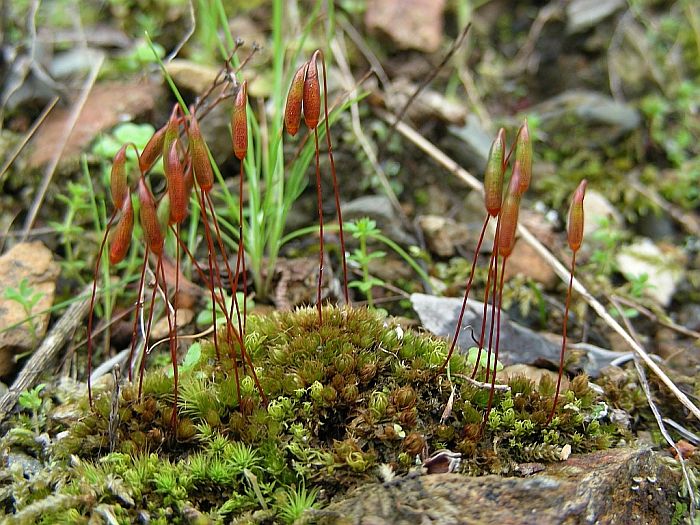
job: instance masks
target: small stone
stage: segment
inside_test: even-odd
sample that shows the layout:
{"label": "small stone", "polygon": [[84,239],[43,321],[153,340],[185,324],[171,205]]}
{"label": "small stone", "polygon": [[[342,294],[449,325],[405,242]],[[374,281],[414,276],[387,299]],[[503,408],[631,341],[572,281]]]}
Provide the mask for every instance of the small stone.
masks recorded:
{"label": "small stone", "polygon": [[415,49],[427,53],[431,53],[438,50],[443,37],[443,25],[442,21],[445,4],[445,0],[368,0],[365,15],[365,24],[369,30],[382,33],[388,36],[399,49]]}
{"label": "small stone", "polygon": [[[518,377],[526,377],[538,385],[544,376],[548,376],[550,380],[556,384],[558,373],[553,371],[521,363],[507,366],[497,373],[497,378],[500,383],[506,383],[513,378]],[[569,389],[569,379],[563,374],[561,384],[561,393]]]}
{"label": "small stone", "polygon": [[644,289],[644,294],[651,298],[662,306],[668,306],[675,292],[677,286],[683,277],[683,256],[677,248],[670,247],[665,251],[646,237],[632,244],[621,248],[616,256],[616,263],[628,280],[638,279],[646,274],[647,278],[647,285]]}
{"label": "small stone", "polygon": [[606,197],[594,189],[588,189],[583,203],[584,211],[584,238],[587,240],[593,238],[593,234],[600,229],[603,221],[607,220],[614,227],[620,227],[623,223],[622,216]]}
{"label": "small stone", "polygon": [[[164,316],[153,325],[150,336],[151,341],[155,341],[167,338],[170,330],[169,327],[168,318]],[[194,317],[194,313],[191,309],[178,309],[177,318],[177,328],[180,329],[188,325]]]}
{"label": "small stone", "polygon": [[456,126],[449,126],[448,130],[454,139],[448,142],[447,149],[450,149],[457,159],[467,167],[474,170],[478,174],[482,174],[486,166],[490,150],[491,144],[494,139],[483,127],[478,118],[471,114],[467,116],[465,125],[460,127]]}
{"label": "small stone", "polygon": [[[420,123],[429,120],[438,120],[461,127],[469,117],[464,105],[446,96],[441,92],[428,88],[421,90],[409,106],[406,115],[411,121]],[[420,86],[403,77],[399,77],[388,89],[386,94],[387,106],[397,113],[401,111],[404,106],[414,95]]]}
{"label": "small stone", "polygon": [[562,447],[562,449],[560,453],[560,459],[561,461],[565,461],[569,458],[570,454],[571,456],[572,448],[570,444],[567,444]]}
{"label": "small stone", "polygon": [[[61,157],[62,162],[66,163],[77,159],[99,133],[106,131],[121,122],[130,121],[154,108],[162,93],[162,85],[148,81],[132,81],[130,82],[103,82],[97,85],[91,90],[69,137]],[[66,132],[66,123],[72,116],[73,108],[55,108],[40,127],[31,142],[31,153],[29,159],[29,167],[36,168],[44,165],[55,155],[57,146],[63,142],[63,137]]]}
{"label": "small stone", "polygon": [[[21,243],[14,246],[0,258],[0,327],[16,326],[0,332],[0,377],[8,374],[15,368],[15,356],[33,350],[44,335],[48,326],[49,314],[48,310],[53,304],[56,282],[61,268],[54,262],[52,252],[42,243],[37,241],[28,243]],[[27,320],[27,313],[21,302],[7,298],[8,292],[11,288],[18,292],[22,280],[26,280],[27,289],[32,291],[30,295],[38,294],[38,299],[31,309],[33,316],[33,327]]]}
{"label": "small stone", "polygon": [[[547,359],[553,362],[559,362],[560,345],[552,342],[529,329],[509,320],[506,314],[502,312],[499,358],[505,365],[516,363],[532,363],[541,358]],[[449,337],[453,335],[462,302],[461,298],[449,298],[439,297],[423,294],[411,294],[411,301],[413,308],[417,313],[425,329],[438,336]],[[458,345],[465,351],[474,345],[470,335],[472,329],[476,332],[475,337],[479,335],[483,310],[483,303],[469,299],[463,320]],[[490,324],[487,324],[487,334]]]}
{"label": "small stone", "polygon": [[567,27],[567,33],[572,34],[584,31],[595,26],[604,20],[626,5],[625,0],[573,0],[566,5]]}
{"label": "small stone", "polygon": [[456,247],[465,244],[469,237],[469,232],[465,225],[458,223],[452,219],[433,215],[426,215],[418,218],[418,223],[422,230],[429,248],[433,252],[441,257],[452,257],[456,252]]}
{"label": "small stone", "polygon": [[383,234],[395,241],[405,245],[411,245],[416,244],[415,239],[404,230],[400,219],[390,200],[386,197],[382,195],[370,195],[358,198],[342,205],[343,220],[346,221],[367,217],[376,221],[377,225],[381,228]]}
{"label": "small stone", "polygon": [[517,275],[523,275],[530,278],[536,282],[542,283],[547,288],[551,288],[557,281],[557,275],[549,264],[536,252],[534,248],[527,243],[518,240],[515,244],[512,254],[508,259],[508,264],[506,265],[505,276],[506,281]]}
{"label": "small stone", "polygon": [[196,62],[184,59],[174,59],[165,66],[167,71],[177,86],[188,90],[198,94],[204,93],[209,86],[211,86],[219,73],[219,69]]}

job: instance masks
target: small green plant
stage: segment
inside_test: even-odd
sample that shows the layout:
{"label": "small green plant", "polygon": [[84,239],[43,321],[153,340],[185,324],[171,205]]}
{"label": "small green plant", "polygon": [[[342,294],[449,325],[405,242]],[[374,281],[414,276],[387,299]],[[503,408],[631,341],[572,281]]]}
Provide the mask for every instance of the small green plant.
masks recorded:
{"label": "small green plant", "polygon": [[40,384],[33,388],[25,391],[20,394],[18,400],[20,407],[31,412],[35,432],[38,434],[40,430],[39,412],[41,408],[42,404],[41,392],[45,389],[46,384]]}
{"label": "small green plant", "polygon": [[380,259],[386,256],[386,252],[380,250],[369,252],[367,246],[367,241],[380,233],[375,221],[365,217],[349,223],[346,226],[347,230],[353,237],[359,241],[359,248],[355,249],[348,258],[352,262],[358,265],[362,273],[362,280],[358,281],[352,281],[348,286],[357,288],[366,296],[368,307],[374,307],[372,288],[375,286],[382,286],[386,283],[382,280],[370,275],[369,269],[369,265],[372,260]]}
{"label": "small green plant", "polygon": [[614,224],[611,219],[604,217],[598,218],[599,226],[593,233],[592,236],[594,242],[597,247],[593,252],[591,256],[591,264],[595,265],[594,270],[595,274],[600,275],[609,275],[617,269],[615,258],[617,250],[623,238],[623,234]]}
{"label": "small green plant", "polygon": [[38,344],[38,329],[33,310],[39,302],[45,295],[41,292],[35,291],[33,287],[29,285],[29,279],[23,278],[20,282],[17,288],[9,286],[4,290],[4,298],[17,303],[22,307],[26,316],[26,321],[29,326],[29,329],[34,345]]}
{"label": "small green plant", "polygon": [[304,484],[300,484],[296,489],[288,489],[284,494],[284,501],[279,507],[279,516],[285,524],[291,525],[301,518],[308,509],[315,508],[315,502],[318,495],[318,489],[307,490]]}
{"label": "small green plant", "polygon": [[[486,371],[487,375],[493,373],[493,369],[492,362],[486,360],[488,359],[486,354],[480,351],[479,347],[473,346],[467,350],[466,364],[473,368],[481,368]],[[495,367],[496,372],[502,371],[504,365],[499,361],[497,361]]]}

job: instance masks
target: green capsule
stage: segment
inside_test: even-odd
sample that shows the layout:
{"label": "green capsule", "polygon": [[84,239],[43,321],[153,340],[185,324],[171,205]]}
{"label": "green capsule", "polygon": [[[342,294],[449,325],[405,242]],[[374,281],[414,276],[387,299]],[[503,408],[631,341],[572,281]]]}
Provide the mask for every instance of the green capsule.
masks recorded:
{"label": "green capsule", "polygon": [[493,142],[490,150],[484,178],[485,206],[489,214],[494,217],[498,215],[501,207],[502,199],[502,192],[505,169],[505,129],[501,128]]}

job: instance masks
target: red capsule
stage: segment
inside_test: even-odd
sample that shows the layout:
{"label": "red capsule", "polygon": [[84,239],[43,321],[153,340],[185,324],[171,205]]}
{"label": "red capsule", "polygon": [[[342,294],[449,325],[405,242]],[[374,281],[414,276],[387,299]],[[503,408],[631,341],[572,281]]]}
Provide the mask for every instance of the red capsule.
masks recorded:
{"label": "red capsule", "polygon": [[196,116],[193,113],[190,118],[189,135],[191,160],[194,176],[201,189],[208,192],[213,186],[214,180],[214,176],[205,142],[200,130]]}
{"label": "red capsule", "polygon": [[128,143],[120,148],[113,158],[110,180],[111,197],[115,208],[121,208],[124,201],[128,194],[128,185],[126,167],[126,151]]}
{"label": "red capsule", "polygon": [[504,200],[500,214],[500,229],[498,243],[498,252],[502,257],[507,258],[512,252],[515,243],[521,195],[518,191],[520,183],[520,173],[514,169],[509,185],[508,191]]}
{"label": "red capsule", "polygon": [[572,251],[577,252],[582,243],[584,231],[584,214],[583,203],[588,180],[583,179],[578,186],[574,193],[568,215],[567,237],[569,245]]}
{"label": "red capsule", "polygon": [[121,207],[121,215],[113,231],[114,231],[110,241],[109,256],[110,264],[114,265],[123,260],[128,252],[133,232],[134,220],[134,214],[130,191],[127,188],[125,197]]}
{"label": "red capsule", "polygon": [[290,135],[295,136],[299,129],[302,110],[302,104],[304,92],[304,81],[308,65],[308,61],[298,68],[293,77],[291,85],[288,93],[285,110],[284,117],[285,128]]}
{"label": "red capsule", "polygon": [[303,88],[303,112],[305,123],[309,129],[315,129],[319,123],[321,102],[320,91],[320,85],[317,66],[317,58],[321,51],[318,50],[314,52],[308,64]]}
{"label": "red capsule", "polygon": [[149,140],[140,155],[139,162],[139,166],[141,173],[145,173],[149,171],[164,151],[164,142],[168,125],[167,124],[156,131]]}
{"label": "red capsule", "polygon": [[164,236],[160,226],[154,198],[151,192],[147,186],[143,177],[138,180],[138,195],[140,206],[140,221],[144,234],[146,243],[148,247],[154,254],[158,255],[162,254],[164,240]]}
{"label": "red capsule", "polygon": [[244,159],[247,153],[248,145],[247,107],[247,81],[243,81],[240,86],[235,98],[231,121],[232,133],[232,139],[234,155],[240,160]]}
{"label": "red capsule", "polygon": [[172,145],[168,154],[167,170],[165,174],[167,181],[167,194],[170,204],[169,223],[180,224],[185,218],[187,214],[189,195],[182,164],[180,160],[178,151],[179,141],[176,140]]}

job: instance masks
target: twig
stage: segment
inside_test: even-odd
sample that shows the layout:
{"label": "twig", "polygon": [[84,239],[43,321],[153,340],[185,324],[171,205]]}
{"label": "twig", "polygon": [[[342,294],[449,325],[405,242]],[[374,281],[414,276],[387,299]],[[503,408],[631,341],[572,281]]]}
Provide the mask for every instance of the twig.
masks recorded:
{"label": "twig", "polygon": [[678,423],[672,419],[664,417],[663,422],[673,428],[685,439],[691,443],[696,446],[700,446],[700,436],[692,432]]}
{"label": "twig", "polygon": [[45,170],[42,182],[35,196],[27,216],[23,229],[23,240],[26,240],[30,230],[33,226],[49,185],[52,179],[68,140],[75,126],[95,82],[100,69],[104,61],[104,55],[101,55],[94,65],[85,83],[80,97],[73,107],[72,113],[69,118],[62,135],[62,139],[59,143],[52,158]]}
{"label": "twig", "polygon": [[534,58],[535,47],[538,41],[546,23],[552,20],[559,20],[565,17],[564,8],[566,4],[562,1],[550,3],[541,8],[531,26],[527,38],[512,61],[513,65],[509,72],[511,75],[518,76],[524,73],[533,74],[537,73],[538,60]]}
{"label": "twig", "polygon": [[[671,437],[667,430],[663,419],[653,399],[647,378],[643,367],[640,362],[638,356],[634,356],[634,364],[643,390],[647,399],[648,404],[656,420],[661,433],[668,444],[675,450],[683,472],[685,482],[688,490],[690,503],[689,508],[690,517],[692,523],[694,521],[695,509],[695,499],[691,483],[685,463],[685,459],[674,441]],[[638,337],[628,318],[624,316],[623,310],[619,304],[615,299],[611,299],[612,303],[621,316],[628,330],[637,341]]]}
{"label": "twig", "polygon": [[689,233],[695,236],[700,236],[700,223],[695,215],[691,213],[687,213],[670,203],[657,192],[653,188],[647,187],[640,183],[637,172],[632,177],[628,177],[628,182],[630,187],[649,200],[654,204],[663,210],[683,228]]}
{"label": "twig", "polygon": [[380,152],[389,143],[398,125],[402,120],[411,105],[422,91],[430,84],[459,48],[465,39],[471,27],[471,22],[466,25],[457,39],[452,44],[438,65],[434,67],[412,94],[390,124],[390,128],[382,145]]}
{"label": "twig", "polygon": [[700,339],[700,332],[688,328],[682,325],[680,325],[671,320],[667,320],[660,318],[657,314],[636,302],[613,294],[613,298],[620,303],[633,308],[637,310],[637,311],[651,320],[658,323],[663,326],[689,337]]}
{"label": "twig", "polygon": [[366,45],[364,37],[358,32],[356,28],[343,17],[339,17],[338,22],[343,30],[357,47],[370,65],[374,73],[380,81],[382,88],[387,89],[391,83],[381,63],[373,51]]}
{"label": "twig", "polygon": [[83,290],[76,301],[66,311],[58,322],[56,322],[39,347],[25,365],[6,394],[0,400],[0,423],[4,419],[16,403],[21,393],[34,385],[38,377],[51,362],[63,346],[71,337],[74,331],[82,322],[88,311],[90,294],[92,285],[88,285]]}
{"label": "twig", "polygon": [[117,434],[120,421],[119,414],[119,400],[121,376],[119,364],[115,364],[112,370],[112,374],[114,386],[110,402],[110,410],[108,424],[109,448],[111,454],[116,448],[118,438],[118,434]]}
{"label": "twig", "polygon": [[164,60],[164,63],[168,63],[174,59],[179,53],[184,46],[195,33],[196,23],[195,13],[193,4],[193,0],[189,0],[188,4],[189,10],[188,9],[189,19],[189,26],[185,34],[172,51]]}
{"label": "twig", "polygon": [[677,446],[675,442],[671,437],[666,428],[662,417],[652,398],[649,385],[643,367],[640,362],[639,358],[635,355],[634,363],[637,372],[649,406],[653,413],[663,437],[667,442],[675,451],[682,470],[685,483],[688,490],[690,521],[694,522],[696,504],[695,497],[683,455]]}
{"label": "twig", "polygon": [[[669,389],[673,395],[700,421],[700,410],[674,383],[668,376],[653,360],[640,344],[636,342],[626,330],[608,313],[606,309],[585,287],[578,279],[573,278],[573,287],[606,324],[622,337],[625,341],[653,372]],[[483,194],[483,186],[480,181],[408,125],[399,122],[396,127],[401,134],[429,155],[437,162],[461,179],[474,190]],[[518,227],[518,232],[524,241],[532,247],[553,269],[563,282],[568,282],[570,276],[569,270],[521,223]],[[387,122],[393,121],[393,116],[384,111],[379,111],[380,116]]]}
{"label": "twig", "polygon": [[25,134],[22,140],[21,140],[10,154],[0,170],[0,181],[2,181],[3,177],[9,168],[40,126],[55,106],[59,99],[59,96],[54,96],[34,122],[30,128]]}
{"label": "twig", "polygon": [[[380,165],[376,155],[362,129],[357,101],[351,103],[350,110],[353,130],[363,150],[374,170],[392,206],[402,219],[404,223],[409,223],[408,219],[399,202],[390,184],[385,172]],[[352,76],[349,65],[336,37],[331,42],[331,49],[342,73],[345,84],[344,89],[348,91],[348,96],[352,99],[356,98],[356,89],[354,79]]]}
{"label": "twig", "polygon": [[466,375],[460,374],[453,374],[454,376],[464,380],[476,387],[489,390],[493,388],[494,390],[507,392],[511,390],[510,386],[506,384],[499,384],[497,383],[493,385],[489,382],[488,383],[479,381],[472,378]]}

